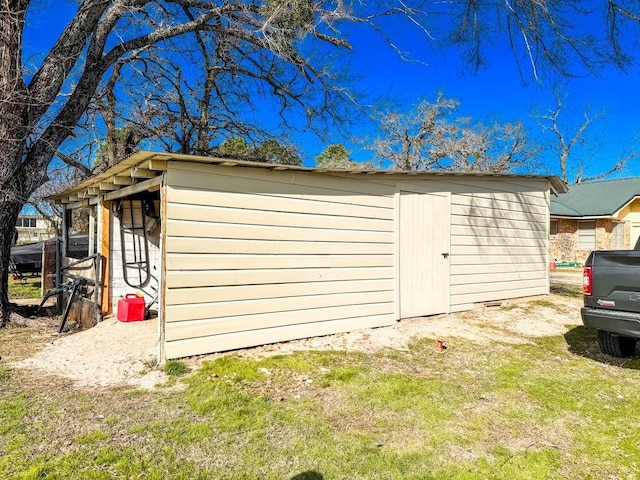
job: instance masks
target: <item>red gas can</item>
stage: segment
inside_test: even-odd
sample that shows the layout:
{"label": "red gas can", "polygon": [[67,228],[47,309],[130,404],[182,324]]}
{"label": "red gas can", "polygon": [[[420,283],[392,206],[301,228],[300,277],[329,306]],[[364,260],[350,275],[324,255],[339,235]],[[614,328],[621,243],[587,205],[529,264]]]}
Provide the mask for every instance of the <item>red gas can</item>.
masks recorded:
{"label": "red gas can", "polygon": [[117,319],[123,322],[141,321],[145,319],[145,301],[144,297],[133,294],[126,294],[124,298],[118,300]]}

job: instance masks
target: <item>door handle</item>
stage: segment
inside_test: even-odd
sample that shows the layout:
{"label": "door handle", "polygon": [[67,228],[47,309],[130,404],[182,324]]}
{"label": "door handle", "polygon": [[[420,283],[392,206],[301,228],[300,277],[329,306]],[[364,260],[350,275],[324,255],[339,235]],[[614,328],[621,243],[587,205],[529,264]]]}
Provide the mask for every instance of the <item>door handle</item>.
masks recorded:
{"label": "door handle", "polygon": [[449,253],[447,252],[445,253],[440,254],[442,255],[444,259],[447,259],[449,257]]}

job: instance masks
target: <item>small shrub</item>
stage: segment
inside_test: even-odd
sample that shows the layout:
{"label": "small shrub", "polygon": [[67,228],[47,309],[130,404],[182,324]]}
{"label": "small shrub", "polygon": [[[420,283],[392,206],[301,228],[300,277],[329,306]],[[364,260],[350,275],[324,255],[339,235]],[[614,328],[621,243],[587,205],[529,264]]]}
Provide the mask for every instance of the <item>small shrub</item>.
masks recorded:
{"label": "small shrub", "polygon": [[183,361],[177,360],[168,360],[163,367],[163,371],[168,375],[174,377],[180,376],[185,374],[189,372],[189,368]]}

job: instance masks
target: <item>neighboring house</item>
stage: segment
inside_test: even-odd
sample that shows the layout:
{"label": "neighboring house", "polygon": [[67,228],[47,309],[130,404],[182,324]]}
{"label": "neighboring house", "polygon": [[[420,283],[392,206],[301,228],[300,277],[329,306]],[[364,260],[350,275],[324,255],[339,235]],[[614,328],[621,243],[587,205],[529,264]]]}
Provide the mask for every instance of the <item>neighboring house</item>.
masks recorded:
{"label": "neighboring house", "polygon": [[548,227],[550,194],[565,191],[565,186],[557,177],[513,175],[327,170],[206,157],[140,151],[102,173],[51,198],[65,207],[64,223],[68,224],[71,210],[93,205],[92,215],[99,242],[90,242],[104,260],[99,263],[97,298],[103,312],[112,312],[119,296],[139,291],[158,311],[160,360],[394,324],[401,319],[469,310],[476,304],[549,293]]}
{"label": "neighboring house", "polygon": [[16,227],[17,235],[16,244],[21,244],[37,242],[54,237],[55,235],[55,230],[51,225],[50,221],[40,215],[28,214],[20,214],[16,223]]}
{"label": "neighboring house", "polygon": [[584,262],[591,251],[598,249],[632,249],[640,236],[640,178],[621,179],[569,185],[569,192],[550,199],[550,260],[558,262]]}

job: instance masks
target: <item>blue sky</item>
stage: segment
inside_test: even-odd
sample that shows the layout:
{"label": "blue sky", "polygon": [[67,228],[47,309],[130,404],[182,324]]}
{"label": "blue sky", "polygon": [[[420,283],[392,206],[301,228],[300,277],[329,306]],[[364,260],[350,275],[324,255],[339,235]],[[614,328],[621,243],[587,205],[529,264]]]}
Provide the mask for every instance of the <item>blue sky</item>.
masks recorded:
{"label": "blue sky", "polygon": [[[536,83],[527,65],[523,64],[526,86],[520,76],[511,51],[500,43],[489,51],[487,67],[476,72],[471,71],[454,49],[438,50],[431,47],[425,48],[424,38],[418,30],[391,24],[392,34],[400,47],[412,51],[414,57],[424,63],[402,61],[379,37],[361,32],[350,39],[354,47],[350,60],[352,78],[357,79],[356,88],[364,94],[364,102],[380,97],[400,109],[413,107],[422,99],[434,99],[438,91],[461,102],[458,113],[486,123],[523,121],[529,129],[532,139],[542,141],[533,113],[536,108],[542,111],[553,105],[552,82],[544,78]],[[591,112],[605,110],[606,118],[595,125],[588,138],[602,142],[601,154],[593,159],[594,166],[591,174],[606,168],[609,161],[627,149],[635,134],[640,128],[637,112],[640,108],[640,95],[637,91],[638,68],[633,68],[626,75],[614,69],[604,70],[600,76],[565,79],[563,92],[566,97],[566,106],[562,118],[570,125],[580,121],[584,110],[588,105]],[[40,0],[30,16],[24,44],[24,56],[36,61],[55,40],[77,5],[67,0]],[[330,143],[344,143],[352,150],[354,159],[368,160],[371,153],[362,150],[360,146],[350,141],[351,136],[375,136],[375,125],[364,117],[351,125],[348,131],[335,130],[321,140],[309,133],[300,132],[292,136],[305,154],[306,165]],[[553,154],[547,154],[541,173],[558,173]],[[640,175],[640,162],[635,161],[621,175]]]}
{"label": "blue sky", "polygon": [[[416,55],[423,63],[403,61],[381,41],[367,37],[354,40],[354,65],[367,75],[362,85],[373,94],[387,92],[396,104],[408,106],[417,104],[421,98],[434,99],[437,91],[443,91],[446,96],[461,101],[457,114],[471,117],[475,120],[490,123],[496,120],[506,122],[522,121],[528,128],[532,139],[546,144],[536,119],[536,111],[543,112],[555,106],[553,94],[554,82],[549,78],[534,79],[528,64],[523,64],[522,78],[511,51],[503,46],[496,46],[488,52],[488,65],[474,73],[454,50],[416,50]],[[638,87],[638,67],[631,68],[625,73],[611,67],[597,74],[562,79],[562,90],[565,101],[561,122],[570,129],[583,121],[585,109],[592,113],[603,112],[603,119],[595,122],[585,138],[601,148],[593,158],[591,174],[607,169],[610,161],[629,149],[636,134],[640,134],[640,93]],[[543,173],[558,173],[557,160],[551,151],[543,156]],[[405,31],[401,40],[404,45],[419,44],[420,36],[414,31]],[[640,161],[635,161],[616,176],[640,175]],[[358,145],[351,145],[355,157],[368,159],[368,153],[359,151]],[[589,144],[581,153],[590,155]],[[341,137],[337,136],[330,141],[341,142]],[[316,148],[321,150],[323,143],[317,143]]]}

